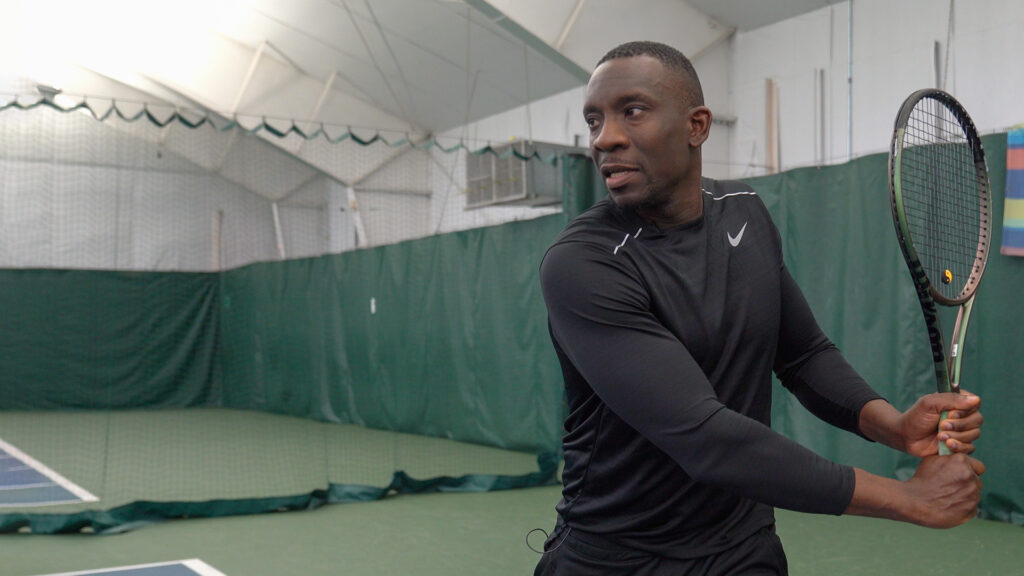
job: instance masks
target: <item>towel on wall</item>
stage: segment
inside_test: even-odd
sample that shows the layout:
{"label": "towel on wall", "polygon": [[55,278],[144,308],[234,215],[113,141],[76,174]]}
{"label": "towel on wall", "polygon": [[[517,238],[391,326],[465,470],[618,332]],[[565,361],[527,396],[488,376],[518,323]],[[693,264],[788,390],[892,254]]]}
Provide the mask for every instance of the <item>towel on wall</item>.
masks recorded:
{"label": "towel on wall", "polygon": [[1006,168],[1006,189],[1004,211],[1002,242],[1000,252],[1005,255],[1024,256],[1024,125],[1009,130],[1008,134]]}

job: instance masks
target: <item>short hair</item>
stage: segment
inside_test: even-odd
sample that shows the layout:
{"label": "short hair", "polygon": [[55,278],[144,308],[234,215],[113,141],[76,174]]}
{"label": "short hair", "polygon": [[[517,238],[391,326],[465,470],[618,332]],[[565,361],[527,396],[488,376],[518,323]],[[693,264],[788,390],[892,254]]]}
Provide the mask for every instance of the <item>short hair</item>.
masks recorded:
{"label": "short hair", "polygon": [[630,58],[644,55],[653,57],[661,62],[665,67],[678,73],[683,81],[687,99],[690,104],[699,106],[704,105],[703,93],[699,78],[690,60],[678,50],[665,44],[651,41],[632,41],[617,46],[604,55],[597,64],[598,66],[611,60],[623,58]]}

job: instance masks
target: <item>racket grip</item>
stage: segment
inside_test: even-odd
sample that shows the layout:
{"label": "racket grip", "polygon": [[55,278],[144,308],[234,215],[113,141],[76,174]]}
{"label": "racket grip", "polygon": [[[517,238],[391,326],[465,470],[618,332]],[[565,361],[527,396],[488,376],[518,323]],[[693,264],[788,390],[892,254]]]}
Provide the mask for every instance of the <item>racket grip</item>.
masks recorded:
{"label": "racket grip", "polygon": [[[938,448],[938,455],[951,455],[952,453],[944,441],[939,441]],[[943,411],[940,416],[940,424],[948,415],[948,411]]]}

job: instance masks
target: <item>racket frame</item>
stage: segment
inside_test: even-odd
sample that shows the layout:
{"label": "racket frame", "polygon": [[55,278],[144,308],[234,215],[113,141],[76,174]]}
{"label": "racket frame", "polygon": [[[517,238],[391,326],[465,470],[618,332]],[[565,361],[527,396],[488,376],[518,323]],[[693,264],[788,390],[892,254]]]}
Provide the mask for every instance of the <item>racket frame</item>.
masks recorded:
{"label": "racket frame", "polygon": [[[888,161],[889,184],[891,211],[900,247],[912,278],[925,321],[932,351],[937,391],[959,393],[961,365],[967,328],[973,307],[976,292],[985,268],[989,249],[991,191],[982,144],[972,121],[966,111],[955,98],[943,91],[935,89],[923,89],[913,93],[904,101],[896,118]],[[902,165],[903,147],[907,124],[913,111],[919,102],[925,99],[935,100],[953,114],[962,128],[973,157],[979,206],[979,238],[974,266],[964,287],[956,298],[947,298],[935,288],[921,262],[911,236],[904,207],[902,183]],[[947,361],[941,324],[936,304],[959,307],[951,341],[950,353]],[[940,442],[939,453],[949,454],[948,448]]]}

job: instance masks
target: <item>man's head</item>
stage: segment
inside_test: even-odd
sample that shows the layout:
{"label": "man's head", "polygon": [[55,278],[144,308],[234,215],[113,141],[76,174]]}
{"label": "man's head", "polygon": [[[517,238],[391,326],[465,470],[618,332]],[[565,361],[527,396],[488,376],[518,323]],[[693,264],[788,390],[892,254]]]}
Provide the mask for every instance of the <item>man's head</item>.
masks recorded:
{"label": "man's head", "polygon": [[688,59],[673,48],[652,42],[632,42],[615,48],[602,58],[588,83],[584,115],[590,131],[591,154],[608,187],[612,199],[620,206],[632,206],[658,223],[670,224],[700,214],[700,147],[707,137],[711,118],[710,111],[704,106],[700,83]]}
{"label": "man's head", "polygon": [[660,43],[648,41],[634,41],[622,44],[614,48],[604,55],[598,62],[598,66],[611,60],[641,56],[650,56],[660,61],[666,70],[679,75],[684,84],[682,88],[684,97],[690,106],[704,106],[704,99],[700,80],[690,60],[683,54],[671,46]]}

